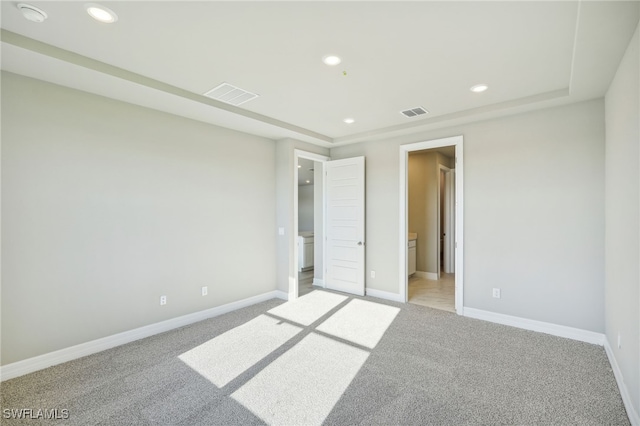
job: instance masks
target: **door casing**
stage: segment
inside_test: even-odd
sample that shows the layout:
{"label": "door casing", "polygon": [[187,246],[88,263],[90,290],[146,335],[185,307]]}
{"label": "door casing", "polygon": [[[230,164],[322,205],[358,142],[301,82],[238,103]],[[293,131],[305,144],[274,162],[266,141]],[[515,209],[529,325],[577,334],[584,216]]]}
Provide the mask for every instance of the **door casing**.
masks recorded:
{"label": "door casing", "polygon": [[410,152],[450,146],[454,146],[456,158],[454,168],[456,169],[455,178],[455,303],[456,314],[464,315],[464,302],[463,293],[464,289],[463,228],[463,196],[464,192],[463,171],[463,135],[403,145],[400,146],[399,165],[399,219],[399,235],[398,242],[399,264],[399,288],[400,300],[406,303],[408,299],[407,253],[408,221],[408,156]]}

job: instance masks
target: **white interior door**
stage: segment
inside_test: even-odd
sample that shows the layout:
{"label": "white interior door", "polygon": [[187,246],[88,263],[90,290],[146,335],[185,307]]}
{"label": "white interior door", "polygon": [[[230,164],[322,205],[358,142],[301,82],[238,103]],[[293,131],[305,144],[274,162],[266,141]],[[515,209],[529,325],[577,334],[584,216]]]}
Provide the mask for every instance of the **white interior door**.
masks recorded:
{"label": "white interior door", "polygon": [[326,172],[326,271],[325,281],[327,288],[363,296],[365,292],[365,203],[364,186],[365,182],[364,165],[364,156],[346,159],[325,162]]}
{"label": "white interior door", "polygon": [[455,269],[455,170],[451,170],[445,173],[445,200],[444,225],[445,229],[444,248],[443,252],[444,256],[444,271],[447,273],[453,273]]}

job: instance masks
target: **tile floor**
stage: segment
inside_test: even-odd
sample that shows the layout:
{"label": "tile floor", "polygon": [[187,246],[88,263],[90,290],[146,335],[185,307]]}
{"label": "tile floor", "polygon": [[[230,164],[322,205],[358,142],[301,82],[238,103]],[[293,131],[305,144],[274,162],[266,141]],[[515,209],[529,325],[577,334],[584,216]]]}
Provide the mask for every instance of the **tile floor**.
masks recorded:
{"label": "tile floor", "polygon": [[409,278],[408,286],[409,298],[409,303],[411,303],[438,309],[455,312],[455,274],[441,273],[441,280],[430,280],[413,276]]}

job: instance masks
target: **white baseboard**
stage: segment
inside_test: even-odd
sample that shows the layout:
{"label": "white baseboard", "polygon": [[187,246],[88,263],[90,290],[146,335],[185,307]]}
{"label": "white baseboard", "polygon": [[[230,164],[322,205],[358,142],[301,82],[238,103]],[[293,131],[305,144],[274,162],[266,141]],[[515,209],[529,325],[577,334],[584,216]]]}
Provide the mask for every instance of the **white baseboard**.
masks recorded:
{"label": "white baseboard", "polygon": [[611,346],[607,338],[605,336],[604,345],[605,351],[611,365],[626,411],[632,426],[640,426],[640,416],[633,405],[632,400],[625,383],[624,378],[618,364]]}
{"label": "white baseboard", "polygon": [[383,291],[374,289],[366,288],[365,292],[367,296],[375,297],[392,301],[403,303],[406,301],[402,300],[400,294]]}
{"label": "white baseboard", "polygon": [[286,298],[286,293],[276,290],[245,299],[186,315],[163,321],[113,335],[80,344],[31,358],[9,364],[0,367],[0,381],[4,381],[59,364],[86,356],[118,346],[197,322],[214,317],[268,300],[275,298]]}
{"label": "white baseboard", "polygon": [[471,308],[465,307],[463,310],[463,316],[511,326],[523,329],[540,332],[557,336],[585,342],[602,346],[604,343],[605,338],[604,334],[576,328],[528,319]]}
{"label": "white baseboard", "polygon": [[277,290],[273,293],[275,293],[275,298],[278,298],[286,301],[289,300],[289,296],[288,293],[280,290]]}
{"label": "white baseboard", "polygon": [[417,271],[413,274],[417,277],[430,280],[438,280],[438,274],[436,273],[420,271]]}
{"label": "white baseboard", "polygon": [[314,286],[318,286],[324,288],[325,288],[325,284],[324,279],[322,279],[314,278],[313,281],[312,285]]}

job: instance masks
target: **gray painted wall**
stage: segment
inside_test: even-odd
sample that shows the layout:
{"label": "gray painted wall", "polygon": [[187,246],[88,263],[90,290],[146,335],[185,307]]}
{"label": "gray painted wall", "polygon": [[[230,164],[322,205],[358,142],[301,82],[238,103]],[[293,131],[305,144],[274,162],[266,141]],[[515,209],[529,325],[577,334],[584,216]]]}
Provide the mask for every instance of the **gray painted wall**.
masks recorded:
{"label": "gray painted wall", "polygon": [[[604,332],[604,106],[602,100],[591,101],[386,140],[334,148],[330,155],[335,159],[364,155],[366,159],[366,190],[367,288],[398,293],[399,171],[399,145],[459,135],[464,135],[464,257],[465,261],[464,306],[599,332]],[[492,299],[492,287],[502,288],[502,299]],[[370,270],[376,270],[376,279],[370,278]]]}
{"label": "gray painted wall", "polygon": [[[622,373],[637,414],[640,410],[640,241],[640,94],[639,76],[640,72],[640,36],[637,28],[605,99],[606,129],[606,299],[605,313],[606,336]],[[617,347],[618,332],[622,338],[622,348]]]}
{"label": "gray painted wall", "polygon": [[[275,141],[221,128],[11,74],[2,73],[2,365],[139,327],[275,290],[276,271],[275,192]],[[168,305],[160,307],[159,295],[168,295]],[[208,286],[209,296],[201,297],[201,286]]]}

